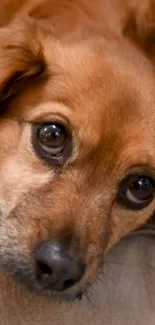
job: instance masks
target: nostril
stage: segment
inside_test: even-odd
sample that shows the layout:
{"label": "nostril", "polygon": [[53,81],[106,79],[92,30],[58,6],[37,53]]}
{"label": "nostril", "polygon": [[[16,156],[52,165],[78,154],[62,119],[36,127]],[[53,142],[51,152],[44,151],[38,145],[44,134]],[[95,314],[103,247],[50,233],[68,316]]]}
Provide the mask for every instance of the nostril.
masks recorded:
{"label": "nostril", "polygon": [[64,289],[66,289],[74,285],[74,283],[75,285],[77,281],[73,279],[67,279],[69,280],[65,280],[64,283]]}
{"label": "nostril", "polygon": [[53,272],[51,268],[46,264],[42,262],[37,262],[37,265],[39,270],[41,274],[45,274],[50,276]]}
{"label": "nostril", "polygon": [[43,241],[34,249],[36,268],[35,273],[36,279],[40,285],[44,288],[51,289],[55,291],[61,291],[70,288],[80,281],[83,275],[85,270],[85,266],[81,260],[79,259],[77,255],[73,256],[69,254],[68,247],[63,244],[55,242],[49,241]]}

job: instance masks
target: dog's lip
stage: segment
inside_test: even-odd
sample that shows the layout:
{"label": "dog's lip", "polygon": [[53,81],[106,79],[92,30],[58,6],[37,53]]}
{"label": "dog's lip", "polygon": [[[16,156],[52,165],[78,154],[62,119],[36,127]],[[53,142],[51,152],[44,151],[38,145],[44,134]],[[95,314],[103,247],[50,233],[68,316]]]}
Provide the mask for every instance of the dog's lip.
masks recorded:
{"label": "dog's lip", "polygon": [[81,289],[77,290],[76,290],[72,292],[72,290],[64,289],[66,290],[57,291],[53,290],[49,285],[48,287],[44,287],[40,292],[42,294],[46,296],[46,293],[48,293],[48,298],[50,293],[51,295],[52,293],[54,294],[50,296],[53,298],[54,296],[54,298],[63,300],[67,300],[71,301],[76,300],[76,299],[81,300],[84,294],[84,290]]}
{"label": "dog's lip", "polygon": [[[68,293],[68,292],[72,294],[72,290],[73,292],[74,290],[75,285],[73,285],[73,288],[69,288],[57,290],[53,289],[53,287],[54,283],[50,284],[52,285],[47,285],[42,287],[43,292],[44,290],[47,291],[47,290],[53,292],[57,295],[58,293],[58,295],[62,295]],[[81,290],[77,290],[77,294],[82,294],[83,291]],[[76,294],[76,290],[75,288],[75,292]]]}

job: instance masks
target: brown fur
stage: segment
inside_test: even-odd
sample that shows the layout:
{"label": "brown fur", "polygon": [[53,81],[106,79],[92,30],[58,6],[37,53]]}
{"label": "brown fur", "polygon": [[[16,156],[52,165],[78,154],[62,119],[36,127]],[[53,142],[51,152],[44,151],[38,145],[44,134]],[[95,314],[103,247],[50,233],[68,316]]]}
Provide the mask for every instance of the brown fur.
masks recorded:
{"label": "brown fur", "polygon": [[[0,37],[0,100],[1,104],[0,135],[0,208],[1,213],[0,232],[0,260],[3,267],[8,268],[11,273],[25,280],[25,275],[29,275],[28,281],[38,293],[40,289],[34,278],[34,266],[33,249],[41,240],[72,236],[72,244],[87,266],[85,275],[78,285],[68,290],[67,294],[56,294],[61,297],[75,293],[78,289],[87,287],[97,276],[103,261],[104,254],[121,238],[147,221],[154,211],[154,201],[145,209],[138,211],[129,210],[119,204],[116,199],[119,183],[127,174],[129,169],[149,171],[154,175],[155,161],[155,112],[154,45],[154,1],[134,1],[112,0],[76,1],[63,0],[59,1],[39,1],[31,0],[23,2],[3,0],[0,6],[1,13],[7,12],[3,19]],[[56,117],[67,122],[73,131],[73,151],[65,165],[57,172],[55,166],[46,164],[35,152],[32,143],[31,125],[37,122],[51,120]],[[41,294],[50,295],[50,291]]]}
{"label": "brown fur", "polygon": [[155,284],[154,280],[155,264],[155,252],[154,248],[155,240],[155,231],[150,229],[136,233],[122,240],[106,257],[103,272],[97,282],[90,291],[87,296],[83,298],[81,302],[76,302],[71,304],[59,304],[44,297],[37,297],[36,295],[30,294],[20,286],[15,283],[5,272],[1,274],[0,309],[0,317],[2,325],[57,325],[61,324],[65,325],[69,324],[82,325],[88,324],[94,325],[154,325],[155,313],[154,305],[155,297]]}

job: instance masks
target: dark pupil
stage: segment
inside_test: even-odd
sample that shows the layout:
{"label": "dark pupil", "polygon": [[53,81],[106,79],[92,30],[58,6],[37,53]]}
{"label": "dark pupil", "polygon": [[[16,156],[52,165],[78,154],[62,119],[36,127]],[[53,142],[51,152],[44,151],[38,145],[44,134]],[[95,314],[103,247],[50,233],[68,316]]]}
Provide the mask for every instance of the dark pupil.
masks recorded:
{"label": "dark pupil", "polygon": [[50,124],[52,125],[45,125],[40,129],[39,134],[39,139],[42,144],[48,147],[53,148],[58,148],[64,145],[65,139],[66,138],[64,129],[61,127],[55,124]]}
{"label": "dark pupil", "polygon": [[146,200],[152,196],[153,192],[153,186],[149,180],[150,179],[144,178],[146,177],[141,177],[132,183],[129,187],[130,190],[134,196],[140,200]]}

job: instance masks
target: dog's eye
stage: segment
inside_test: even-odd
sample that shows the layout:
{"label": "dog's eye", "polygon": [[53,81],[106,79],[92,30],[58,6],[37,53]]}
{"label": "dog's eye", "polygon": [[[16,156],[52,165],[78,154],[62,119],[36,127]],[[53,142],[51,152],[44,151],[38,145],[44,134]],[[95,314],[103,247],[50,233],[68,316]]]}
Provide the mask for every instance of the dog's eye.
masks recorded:
{"label": "dog's eye", "polygon": [[44,151],[45,150],[49,152],[49,153],[56,154],[56,155],[62,152],[66,143],[67,136],[66,131],[61,125],[55,124],[49,124],[45,125],[44,125],[38,129],[38,139],[40,144]]}
{"label": "dog's eye", "polygon": [[118,194],[118,199],[120,203],[125,204],[128,208],[135,209],[141,209],[147,206],[153,200],[155,192],[154,185],[154,180],[149,177],[145,176],[134,176],[129,178],[127,178],[121,185]]}
{"label": "dog's eye", "polygon": [[49,160],[50,159],[59,164],[62,164],[68,155],[67,149],[69,141],[70,135],[68,129],[63,125],[59,123],[55,122],[48,123],[35,126],[35,148],[41,156]]}

